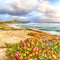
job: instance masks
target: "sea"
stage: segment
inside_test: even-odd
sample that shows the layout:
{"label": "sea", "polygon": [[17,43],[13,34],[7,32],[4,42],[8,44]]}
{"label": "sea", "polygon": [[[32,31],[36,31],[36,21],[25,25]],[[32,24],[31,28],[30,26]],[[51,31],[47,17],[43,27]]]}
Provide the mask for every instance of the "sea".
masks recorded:
{"label": "sea", "polygon": [[41,31],[45,32],[56,35],[60,35],[60,23],[26,23],[22,24],[11,24],[10,27],[17,28],[30,29]]}

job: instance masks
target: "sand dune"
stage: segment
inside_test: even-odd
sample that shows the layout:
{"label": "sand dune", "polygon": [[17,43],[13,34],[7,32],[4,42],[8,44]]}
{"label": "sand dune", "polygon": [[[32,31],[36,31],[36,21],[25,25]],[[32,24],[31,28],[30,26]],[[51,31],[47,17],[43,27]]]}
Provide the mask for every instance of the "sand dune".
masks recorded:
{"label": "sand dune", "polygon": [[52,38],[56,39],[60,39],[58,36],[54,37],[54,36],[46,33],[40,32],[40,33],[38,31],[28,30],[0,30],[0,60],[4,60],[4,59],[6,55],[6,48],[7,50],[5,43],[10,44],[14,44],[19,43],[20,40],[26,40],[24,39],[32,37],[27,34],[31,32],[36,32],[40,34],[40,37],[43,39],[43,37],[47,37],[44,39],[54,39]]}

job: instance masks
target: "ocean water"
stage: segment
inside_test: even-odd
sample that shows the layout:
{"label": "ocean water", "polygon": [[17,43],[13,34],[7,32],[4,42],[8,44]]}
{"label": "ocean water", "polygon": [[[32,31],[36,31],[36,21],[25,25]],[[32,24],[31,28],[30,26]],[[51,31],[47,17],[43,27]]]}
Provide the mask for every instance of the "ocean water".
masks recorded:
{"label": "ocean water", "polygon": [[11,27],[18,28],[29,29],[38,30],[46,32],[53,34],[60,35],[60,23],[28,23],[26,24],[13,24],[9,26]]}

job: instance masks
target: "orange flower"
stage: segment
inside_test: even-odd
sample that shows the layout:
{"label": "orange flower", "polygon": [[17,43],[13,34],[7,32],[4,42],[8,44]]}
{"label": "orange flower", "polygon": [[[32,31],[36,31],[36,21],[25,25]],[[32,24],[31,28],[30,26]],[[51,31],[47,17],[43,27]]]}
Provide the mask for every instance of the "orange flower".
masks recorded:
{"label": "orange flower", "polygon": [[24,59],[21,55],[20,57],[16,57],[16,60],[24,60]]}

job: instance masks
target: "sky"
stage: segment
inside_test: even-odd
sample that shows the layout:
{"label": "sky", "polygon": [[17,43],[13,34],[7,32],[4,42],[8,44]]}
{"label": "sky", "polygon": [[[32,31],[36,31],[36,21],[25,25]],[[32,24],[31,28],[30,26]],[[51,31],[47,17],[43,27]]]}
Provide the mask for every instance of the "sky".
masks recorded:
{"label": "sky", "polygon": [[17,20],[27,22],[60,22],[60,0],[0,0],[0,21],[4,21],[2,22],[7,21],[11,21],[16,19]]}

